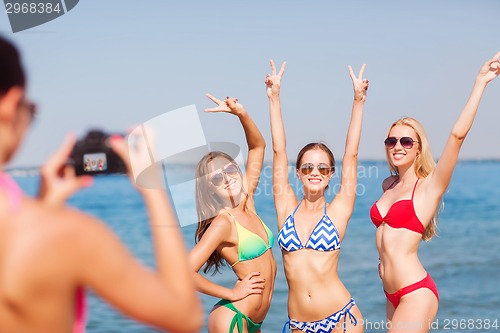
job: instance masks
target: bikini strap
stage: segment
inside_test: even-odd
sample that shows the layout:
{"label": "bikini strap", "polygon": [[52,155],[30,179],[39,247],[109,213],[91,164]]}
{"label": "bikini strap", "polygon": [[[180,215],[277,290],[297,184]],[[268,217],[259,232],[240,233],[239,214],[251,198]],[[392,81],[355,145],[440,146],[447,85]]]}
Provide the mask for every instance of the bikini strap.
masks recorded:
{"label": "bikini strap", "polygon": [[352,325],[356,326],[358,323],[357,319],[350,311],[353,306],[356,305],[356,304],[353,298],[351,298],[350,302],[343,308],[344,312],[343,314],[344,320],[344,326],[343,324],[344,333],[346,332],[347,328],[347,319],[348,317]]}
{"label": "bikini strap", "polygon": [[290,317],[288,317],[288,319],[285,323],[282,329],[282,333],[286,333],[287,331],[287,326],[288,324],[288,329],[292,330],[291,329],[290,324]]}
{"label": "bikini strap", "polygon": [[239,312],[236,312],[231,322],[229,331],[232,332],[234,331],[235,326],[237,326],[238,333],[242,333],[243,331],[243,320],[244,316],[246,317],[243,313]]}
{"label": "bikini strap", "polygon": [[257,213],[257,212],[249,208],[248,209],[248,210],[254,213],[258,218],[261,222],[263,225],[264,223],[260,217]]}
{"label": "bikini strap", "polygon": [[231,320],[229,332],[233,332],[236,327],[238,332],[238,333],[242,333],[243,331],[243,320],[244,318],[247,322],[247,327],[248,325],[250,320],[251,319],[235,307],[233,303],[225,299],[223,299],[216,303],[216,306],[223,306],[234,312],[235,314]]}
{"label": "bikini strap", "polygon": [[[257,213],[253,210],[249,208],[249,210],[255,214],[263,225],[265,225],[265,224]],[[238,225],[240,225],[239,223],[233,215],[227,210],[224,211],[226,212],[233,218],[234,222]]]}
{"label": "bikini strap", "polygon": [[413,192],[412,193],[411,200],[413,201],[415,191],[420,178],[417,178],[417,180],[414,186]]}
{"label": "bikini strap", "polygon": [[86,303],[85,292],[84,288],[80,286],[76,289],[75,296],[75,318],[73,326],[73,333],[85,333],[86,323],[87,312],[86,307]]}
{"label": "bikini strap", "polygon": [[3,189],[7,193],[9,202],[9,208],[13,211],[17,211],[21,208],[22,196],[23,196],[22,191],[12,178],[0,171],[0,189]]}
{"label": "bikini strap", "polygon": [[272,248],[269,246],[271,246],[270,242],[269,233],[273,234],[272,233],[272,232],[260,217],[257,213],[257,212],[249,208],[249,210],[253,212],[258,218],[263,226],[266,232],[266,234],[268,238],[268,248]]}
{"label": "bikini strap", "polygon": [[325,199],[324,212],[324,216],[328,215],[327,214],[326,206],[327,207],[326,201]]}
{"label": "bikini strap", "polygon": [[[238,222],[234,216],[227,210],[224,211],[235,221],[236,226],[239,234],[239,230],[240,226]],[[238,245],[238,260],[232,264],[230,264],[231,268],[232,268],[237,264],[240,262],[239,255],[239,244]],[[239,239],[239,235],[238,238]],[[239,240],[237,241],[239,242]]]}
{"label": "bikini strap", "polygon": [[235,223],[239,224],[235,217],[227,210],[225,210],[226,214],[227,212],[230,217],[231,215],[231,217],[234,221]]}
{"label": "bikini strap", "polygon": [[301,200],[295,209],[292,214],[293,217],[294,215],[298,209],[301,204],[303,200]]}

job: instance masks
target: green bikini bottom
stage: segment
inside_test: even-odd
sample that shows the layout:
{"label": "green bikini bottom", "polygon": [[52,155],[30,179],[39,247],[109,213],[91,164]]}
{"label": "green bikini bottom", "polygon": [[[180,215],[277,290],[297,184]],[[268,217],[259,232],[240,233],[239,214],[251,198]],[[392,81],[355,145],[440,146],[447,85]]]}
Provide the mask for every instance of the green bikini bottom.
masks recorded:
{"label": "green bikini bottom", "polygon": [[230,326],[229,333],[232,333],[236,325],[238,329],[238,333],[243,333],[243,319],[245,319],[247,324],[248,332],[253,333],[257,332],[261,328],[262,323],[254,323],[251,319],[236,308],[229,300],[222,299],[216,303],[216,306],[223,306],[236,313],[232,320]]}

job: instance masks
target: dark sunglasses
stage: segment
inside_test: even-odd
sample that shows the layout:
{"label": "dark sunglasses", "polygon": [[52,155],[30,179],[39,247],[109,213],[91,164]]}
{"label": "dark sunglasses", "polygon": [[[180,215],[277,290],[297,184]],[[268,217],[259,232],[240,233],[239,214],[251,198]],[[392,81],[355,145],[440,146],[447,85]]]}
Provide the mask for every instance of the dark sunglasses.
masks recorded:
{"label": "dark sunglasses", "polygon": [[212,184],[216,187],[217,187],[221,186],[224,182],[224,174],[228,176],[234,177],[235,176],[239,174],[239,167],[235,164],[231,163],[223,169],[221,170],[217,173],[211,176],[210,180]]}
{"label": "dark sunglasses", "polygon": [[305,163],[307,164],[303,164],[300,168],[300,170],[303,175],[308,175],[312,173],[315,167],[317,167],[318,171],[321,175],[325,176],[329,175],[333,168],[328,165],[324,163],[321,163],[316,166],[315,165],[310,163]]}
{"label": "dark sunglasses", "polygon": [[418,143],[420,142],[414,140],[410,137],[403,137],[399,138],[393,137],[387,137],[384,142],[385,146],[387,149],[391,149],[395,147],[398,141],[398,139],[401,145],[404,149],[410,149],[413,147],[414,143]]}

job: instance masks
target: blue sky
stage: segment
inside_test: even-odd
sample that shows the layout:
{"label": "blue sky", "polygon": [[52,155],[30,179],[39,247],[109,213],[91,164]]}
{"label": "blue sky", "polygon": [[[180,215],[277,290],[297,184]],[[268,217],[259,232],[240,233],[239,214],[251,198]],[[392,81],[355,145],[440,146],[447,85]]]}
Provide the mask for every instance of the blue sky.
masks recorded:
{"label": "blue sky", "polygon": [[[218,97],[237,96],[251,114],[268,142],[267,159],[271,159],[271,142],[268,107],[263,80],[269,69],[269,59],[288,62],[281,93],[289,156],[292,161],[302,146],[311,141],[324,141],[331,147],[338,158],[342,157],[352,101],[352,87],[347,69],[350,64],[357,72],[363,63],[367,64],[365,75],[370,81],[360,148],[360,159],[384,159],[383,141],[388,127],[393,121],[405,115],[419,119],[427,129],[434,155],[439,156],[449,133],[467,99],[476,74],[481,64],[500,50],[500,38],[497,33],[500,2],[493,0],[469,1],[453,0],[431,1],[166,1],[81,0],[75,8],[60,18],[23,32],[12,34],[5,12],[0,12],[0,33],[14,42],[21,49],[29,77],[28,95],[39,104],[39,116],[11,166],[39,165],[58,147],[67,132],[72,131],[80,135],[95,127],[120,132],[166,112],[196,103],[207,141],[226,141],[245,146],[244,136],[236,118],[226,114],[203,114],[202,110],[213,105],[204,95],[207,91]],[[500,158],[500,146],[492,143],[498,141],[498,125],[500,121],[500,82],[494,82],[488,87],[474,125],[461,152],[461,158]]]}

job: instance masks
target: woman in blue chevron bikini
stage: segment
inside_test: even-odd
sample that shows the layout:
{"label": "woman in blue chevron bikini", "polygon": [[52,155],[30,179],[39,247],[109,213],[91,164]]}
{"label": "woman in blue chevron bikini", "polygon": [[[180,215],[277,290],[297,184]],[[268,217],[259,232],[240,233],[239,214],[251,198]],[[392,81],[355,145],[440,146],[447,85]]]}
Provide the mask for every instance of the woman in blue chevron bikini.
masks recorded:
{"label": "woman in blue chevron bikini", "polygon": [[[303,185],[303,198],[298,200],[288,181],[288,160],[286,152],[286,140],[280,105],[280,86],[285,67],[285,62],[277,75],[273,60],[271,61],[272,74],[268,74],[265,81],[270,105],[271,128],[274,155],[273,160],[273,190],[279,229],[278,242],[282,250],[285,273],[289,287],[288,306],[289,319],[283,329],[285,333],[287,326],[294,332],[302,331],[307,333],[324,332],[364,332],[361,313],[354,300],[339,278],[337,268],[341,242],[345,234],[348,222],[353,210],[356,193],[357,175],[357,159],[362,120],[362,115],[368,87],[368,80],[363,78],[364,64],[357,78],[349,65],[349,70],[354,89],[354,99],[351,118],[347,136],[345,153],[342,162],[342,172],[340,190],[330,204],[326,203],[325,194],[329,182],[335,171],[335,161],[332,153],[328,147],[321,143],[309,143],[299,152],[296,164],[296,173]],[[313,115],[305,115],[304,119],[310,117],[316,122]]]}

